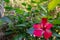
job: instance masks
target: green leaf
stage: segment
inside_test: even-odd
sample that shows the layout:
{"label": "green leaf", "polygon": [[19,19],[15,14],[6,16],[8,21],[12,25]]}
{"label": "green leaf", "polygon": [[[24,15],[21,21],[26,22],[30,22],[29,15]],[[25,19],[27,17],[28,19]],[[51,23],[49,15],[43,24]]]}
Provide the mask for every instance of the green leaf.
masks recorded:
{"label": "green leaf", "polygon": [[26,27],[26,25],[24,24],[19,24],[15,25],[17,27],[15,28],[22,29]]}
{"label": "green leaf", "polygon": [[13,22],[9,22],[8,25],[11,30],[14,30]]}
{"label": "green leaf", "polygon": [[15,26],[27,26],[24,24],[18,24]]}
{"label": "green leaf", "polygon": [[8,3],[11,1],[9,0],[3,0]]}
{"label": "green leaf", "polygon": [[31,5],[28,5],[27,10],[30,11],[31,11],[31,7],[32,9]]}
{"label": "green leaf", "polygon": [[48,0],[40,0],[40,3],[43,3],[47,1]]}
{"label": "green leaf", "polygon": [[0,26],[5,22],[0,19]]}
{"label": "green leaf", "polygon": [[12,39],[15,40],[22,40],[23,37],[24,36],[19,34],[17,35]]}
{"label": "green leaf", "polygon": [[59,37],[60,37],[60,35],[56,33],[53,33],[54,36]]}
{"label": "green leaf", "polygon": [[36,3],[40,2],[40,0],[31,0],[32,3]]}
{"label": "green leaf", "polygon": [[47,12],[46,8],[41,5],[40,6],[40,7],[46,14]]}
{"label": "green leaf", "polygon": [[60,38],[56,37],[56,40],[60,40]]}
{"label": "green leaf", "polygon": [[59,4],[60,0],[51,0],[53,1],[49,2],[48,7],[48,11],[52,10]]}
{"label": "green leaf", "polygon": [[52,19],[54,17],[50,16],[46,16],[49,18],[47,19]]}
{"label": "green leaf", "polygon": [[53,24],[60,24],[60,20],[57,19],[53,21]]}
{"label": "green leaf", "polygon": [[9,35],[13,33],[14,32],[10,30],[6,30],[8,31],[5,31],[5,35]]}
{"label": "green leaf", "polygon": [[35,1],[31,0],[31,3],[37,3]]}
{"label": "green leaf", "polygon": [[7,10],[12,10],[14,8],[10,6],[8,6],[3,7]]}
{"label": "green leaf", "polygon": [[24,12],[24,11],[18,8],[15,9],[16,13],[21,14],[25,13]]}
{"label": "green leaf", "polygon": [[26,12],[25,11],[23,15],[26,17],[28,17],[30,14]]}
{"label": "green leaf", "polygon": [[26,3],[22,3],[22,5],[26,6]]}

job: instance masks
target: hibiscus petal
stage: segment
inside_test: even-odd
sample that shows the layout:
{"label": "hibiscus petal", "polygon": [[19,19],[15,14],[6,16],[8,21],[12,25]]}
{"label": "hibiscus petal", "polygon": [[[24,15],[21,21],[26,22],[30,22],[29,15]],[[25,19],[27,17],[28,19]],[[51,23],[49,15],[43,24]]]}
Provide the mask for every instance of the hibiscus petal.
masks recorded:
{"label": "hibiscus petal", "polygon": [[47,39],[51,37],[52,36],[52,32],[50,30],[46,30],[44,33],[44,38]]}
{"label": "hibiscus petal", "polygon": [[34,30],[33,35],[36,37],[41,37],[44,32],[43,30]]}
{"label": "hibiscus petal", "polygon": [[50,23],[46,23],[45,27],[47,28],[45,29],[50,29],[54,26]]}
{"label": "hibiscus petal", "polygon": [[42,18],[41,24],[42,23],[44,26],[47,22],[47,18]]}
{"label": "hibiscus petal", "polygon": [[43,27],[39,24],[34,24],[33,27],[35,29],[41,29]]}

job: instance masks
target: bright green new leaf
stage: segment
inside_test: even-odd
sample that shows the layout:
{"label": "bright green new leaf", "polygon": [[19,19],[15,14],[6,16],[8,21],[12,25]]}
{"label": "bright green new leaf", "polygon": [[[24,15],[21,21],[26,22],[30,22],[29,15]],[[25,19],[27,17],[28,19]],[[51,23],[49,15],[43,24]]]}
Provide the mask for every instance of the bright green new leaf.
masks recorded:
{"label": "bright green new leaf", "polygon": [[48,5],[48,11],[53,10],[57,5],[58,3],[59,5],[60,0],[52,0]]}
{"label": "bright green new leaf", "polygon": [[16,13],[21,14],[25,13],[24,12],[24,11],[18,8],[15,9]]}

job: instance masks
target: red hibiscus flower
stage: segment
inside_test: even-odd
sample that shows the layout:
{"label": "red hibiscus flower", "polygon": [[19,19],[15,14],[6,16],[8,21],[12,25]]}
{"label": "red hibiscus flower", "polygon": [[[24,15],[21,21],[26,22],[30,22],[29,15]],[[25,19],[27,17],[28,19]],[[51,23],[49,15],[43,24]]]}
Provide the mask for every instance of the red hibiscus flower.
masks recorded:
{"label": "red hibiscus flower", "polygon": [[42,18],[42,19],[41,23],[37,24],[34,24],[33,26],[34,30],[33,35],[35,35],[37,37],[42,37],[40,36],[44,35],[44,37],[46,40],[52,36],[52,32],[49,30],[51,29],[53,25],[52,24],[48,22],[47,18]]}

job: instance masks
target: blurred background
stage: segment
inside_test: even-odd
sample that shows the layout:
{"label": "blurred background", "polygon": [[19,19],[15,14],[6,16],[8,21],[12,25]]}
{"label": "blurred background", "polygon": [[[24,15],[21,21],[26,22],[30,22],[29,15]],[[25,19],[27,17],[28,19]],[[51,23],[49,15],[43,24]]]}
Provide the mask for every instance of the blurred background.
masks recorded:
{"label": "blurred background", "polygon": [[0,0],[0,40],[44,40],[43,36],[42,38],[37,38],[32,35],[32,31],[33,33],[32,29],[33,31],[32,25],[36,23],[40,23],[41,22],[41,18],[46,17],[47,17],[49,22],[53,24],[53,28],[51,30],[53,33],[52,37],[48,39],[51,40],[60,40],[60,0]]}

